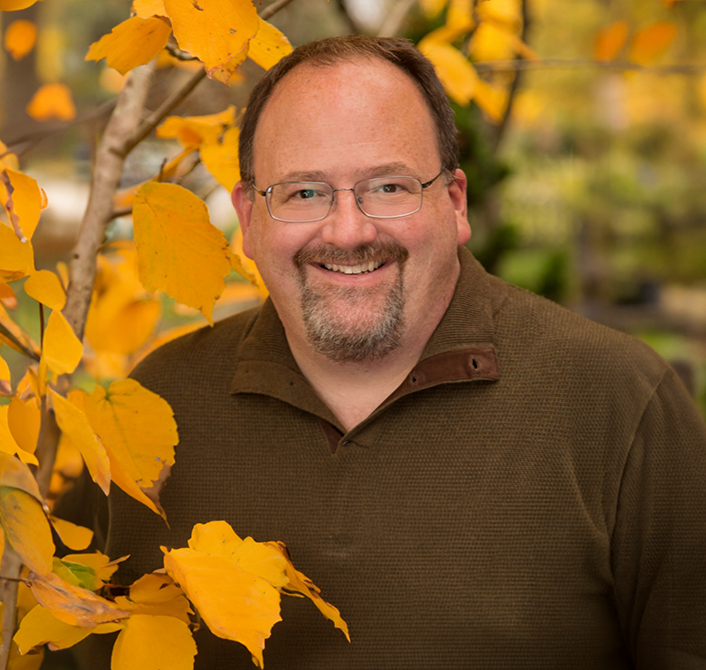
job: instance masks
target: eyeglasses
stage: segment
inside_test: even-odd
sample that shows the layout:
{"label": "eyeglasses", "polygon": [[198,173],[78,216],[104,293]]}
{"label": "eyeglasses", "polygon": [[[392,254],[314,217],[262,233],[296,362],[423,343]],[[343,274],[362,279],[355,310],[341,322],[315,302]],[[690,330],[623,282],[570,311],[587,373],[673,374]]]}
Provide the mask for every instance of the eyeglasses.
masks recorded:
{"label": "eyeglasses", "polygon": [[422,203],[423,191],[434,183],[445,170],[443,166],[441,170],[433,179],[423,183],[415,177],[405,176],[393,176],[367,179],[357,182],[352,188],[336,189],[326,182],[307,181],[283,182],[272,185],[263,191],[252,185],[257,193],[265,197],[269,214],[275,220],[292,223],[303,223],[323,220],[333,208],[335,192],[352,191],[357,205],[361,212],[370,218],[387,219],[409,216],[420,210]]}

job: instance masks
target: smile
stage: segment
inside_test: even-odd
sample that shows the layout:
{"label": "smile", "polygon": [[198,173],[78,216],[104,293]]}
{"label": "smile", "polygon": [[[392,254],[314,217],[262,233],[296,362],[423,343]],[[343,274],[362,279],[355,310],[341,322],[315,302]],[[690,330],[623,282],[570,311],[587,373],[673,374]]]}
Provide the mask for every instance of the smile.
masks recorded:
{"label": "smile", "polygon": [[384,261],[381,260],[377,261],[372,261],[367,263],[351,266],[333,264],[323,263],[323,267],[330,271],[339,272],[346,274],[359,274],[372,272],[384,264]]}

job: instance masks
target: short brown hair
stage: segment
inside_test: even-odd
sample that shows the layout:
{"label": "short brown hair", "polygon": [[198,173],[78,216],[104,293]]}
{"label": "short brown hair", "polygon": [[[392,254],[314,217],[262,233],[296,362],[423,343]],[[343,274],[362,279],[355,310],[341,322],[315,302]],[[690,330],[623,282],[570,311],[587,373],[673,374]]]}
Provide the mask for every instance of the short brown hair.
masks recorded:
{"label": "short brown hair", "polygon": [[259,118],[277,83],[289,72],[299,65],[305,63],[324,66],[334,65],[344,60],[358,57],[377,58],[388,61],[402,70],[416,83],[426,102],[435,125],[439,152],[442,164],[447,171],[458,168],[459,146],[453,111],[431,62],[417,50],[410,41],[400,38],[386,38],[346,35],[312,42],[298,47],[269,70],[252,90],[241,125],[239,141],[239,154],[241,178],[249,189],[254,182],[253,151],[254,137]]}

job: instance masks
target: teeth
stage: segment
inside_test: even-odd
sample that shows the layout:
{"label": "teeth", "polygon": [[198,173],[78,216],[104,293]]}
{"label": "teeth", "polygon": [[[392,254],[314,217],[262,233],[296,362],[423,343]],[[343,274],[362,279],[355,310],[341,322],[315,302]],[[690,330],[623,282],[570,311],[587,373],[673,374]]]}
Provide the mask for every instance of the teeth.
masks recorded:
{"label": "teeth", "polygon": [[324,267],[330,271],[339,272],[347,274],[359,274],[373,271],[380,267],[385,261],[371,261],[370,263],[353,266],[349,266],[323,263]]}

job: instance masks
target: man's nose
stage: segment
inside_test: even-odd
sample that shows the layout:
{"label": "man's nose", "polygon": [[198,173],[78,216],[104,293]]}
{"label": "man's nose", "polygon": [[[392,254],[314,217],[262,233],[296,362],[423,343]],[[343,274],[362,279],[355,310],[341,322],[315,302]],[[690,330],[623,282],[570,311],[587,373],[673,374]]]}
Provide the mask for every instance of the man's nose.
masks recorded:
{"label": "man's nose", "polygon": [[324,221],[324,226],[322,230],[322,242],[335,245],[343,249],[354,249],[362,245],[372,243],[377,238],[377,229],[372,219],[366,216],[360,208],[357,196],[352,189],[335,189],[334,194],[334,201],[330,212]]}

